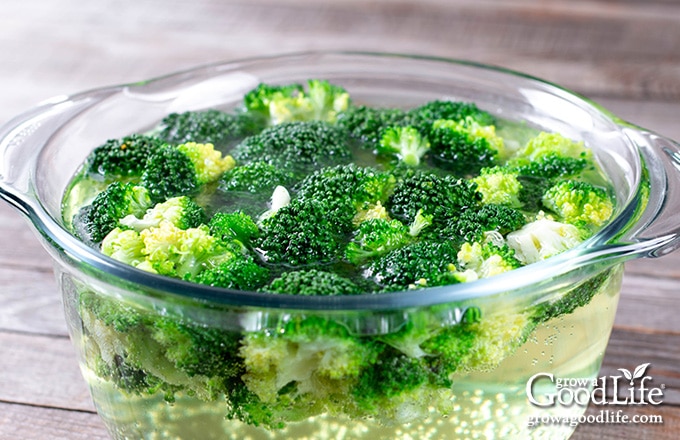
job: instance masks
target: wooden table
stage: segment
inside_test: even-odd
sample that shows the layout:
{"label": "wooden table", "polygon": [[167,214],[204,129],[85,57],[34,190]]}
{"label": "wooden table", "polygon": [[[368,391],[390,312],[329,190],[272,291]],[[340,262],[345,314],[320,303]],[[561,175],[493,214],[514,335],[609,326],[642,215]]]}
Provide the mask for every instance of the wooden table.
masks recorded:
{"label": "wooden table", "polygon": [[[151,0],[86,2],[74,0],[3,0],[0,16],[0,123],[52,96],[110,84],[130,82],[210,62],[309,49],[347,49],[415,53],[468,59],[520,70],[554,81],[596,100],[628,120],[680,140],[680,2],[671,0],[583,0],[577,1],[481,0],[362,1],[266,0],[235,1],[212,0]],[[0,409],[0,439],[107,439],[79,372],[62,315],[60,300],[48,257],[24,219],[6,204],[0,204]],[[676,439],[680,430],[680,253],[656,260],[640,260],[629,263],[615,326],[601,372],[609,375],[648,362],[655,382],[666,384],[663,404],[655,407],[625,407],[625,414],[661,414],[664,424],[588,424],[578,427],[574,439]]]}

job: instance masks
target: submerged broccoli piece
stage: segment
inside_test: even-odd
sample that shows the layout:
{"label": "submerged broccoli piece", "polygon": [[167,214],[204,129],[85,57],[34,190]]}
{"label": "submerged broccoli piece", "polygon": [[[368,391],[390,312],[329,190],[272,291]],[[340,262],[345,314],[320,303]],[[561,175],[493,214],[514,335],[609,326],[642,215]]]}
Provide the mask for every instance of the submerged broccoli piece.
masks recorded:
{"label": "submerged broccoli piece", "polygon": [[515,153],[508,161],[507,165],[517,168],[520,174],[551,179],[559,177],[569,177],[574,176],[587,169],[596,169],[592,151],[586,148],[583,142],[576,142],[557,133],[542,132],[528,141],[526,145]]}
{"label": "submerged broccoli piece", "polygon": [[337,120],[337,124],[345,128],[351,135],[355,139],[359,140],[368,149],[374,149],[378,147],[386,129],[397,126],[404,126],[409,125],[410,118],[407,112],[403,110],[394,108],[378,108],[366,106],[350,106],[347,110],[338,114]]}
{"label": "submerged broccoli piece", "polygon": [[81,239],[97,243],[101,242],[107,234],[119,226],[121,219],[129,215],[142,216],[152,204],[148,191],[143,187],[130,183],[113,182],[109,185],[93,199],[92,203],[81,209],[74,220]]}
{"label": "submerged broccoli piece", "polygon": [[477,191],[482,194],[482,203],[508,206],[514,208],[522,208],[524,204],[521,195],[523,188],[522,182],[520,181],[519,174],[515,169],[509,167],[495,166],[481,169],[479,175],[472,179],[477,186]]}
{"label": "submerged broccoli piece", "polygon": [[315,269],[305,269],[303,270],[285,272],[266,286],[261,288],[262,292],[292,295],[312,296],[317,295],[326,296],[359,294],[364,293],[361,287],[351,280],[336,273]]}
{"label": "submerged broccoli piece", "polygon": [[203,144],[191,142],[174,146],[166,145],[152,154],[146,164],[141,179],[141,185],[147,188],[152,199],[157,202],[163,201],[169,198],[184,195],[195,195],[203,185],[217,181],[225,171],[234,167],[234,159],[230,156],[222,156],[222,152],[215,150],[213,144]]}
{"label": "submerged broccoli piece", "polygon": [[364,221],[360,224],[352,239],[348,244],[345,250],[345,258],[352,264],[360,265],[367,261],[383,255],[403,246],[413,241],[414,237],[410,235],[409,227],[397,220],[388,220],[384,218],[375,218]]}
{"label": "submerged broccoli piece", "polygon": [[251,291],[255,291],[268,282],[270,278],[270,270],[262,266],[255,261],[253,257],[249,256],[235,256],[212,267],[205,268],[197,276],[192,279],[195,283],[236,290]]}
{"label": "submerged broccoli piece", "polygon": [[495,118],[489,113],[478,108],[476,104],[468,102],[445,100],[434,100],[426,103],[413,109],[409,110],[409,116],[413,124],[418,127],[422,134],[429,137],[436,121],[441,120],[456,121],[461,122],[466,120],[472,123],[482,126],[493,126],[495,123]]}
{"label": "submerged broccoli piece", "polygon": [[461,270],[471,270],[475,272],[478,278],[486,278],[504,273],[523,266],[521,262],[515,255],[515,250],[504,243],[495,243],[492,241],[476,241],[464,243],[457,255],[459,266]]}
{"label": "submerged broccoli piece", "polygon": [[156,137],[138,134],[134,134],[118,139],[111,139],[93,150],[87,158],[87,165],[89,173],[99,174],[109,179],[113,178],[120,179],[132,178],[141,176],[144,167],[150,155],[164,144],[163,140]]}
{"label": "submerged broccoli piece", "polygon": [[228,113],[213,109],[201,111],[189,111],[181,113],[173,113],[163,118],[159,126],[158,137],[169,143],[178,144],[193,142],[205,144],[209,143],[219,147],[227,145],[233,141],[258,132],[265,127],[248,113]]}
{"label": "submerged broccoli piece", "polygon": [[350,163],[352,155],[347,144],[347,132],[339,127],[320,121],[311,121],[307,122],[294,122],[284,123],[265,129],[261,133],[246,138],[232,150],[233,157],[241,164],[245,164],[257,161],[264,162],[283,170],[299,173],[304,173],[327,166]]}
{"label": "submerged broccoli piece", "polygon": [[220,240],[226,242],[237,240],[244,244],[250,244],[252,240],[256,239],[259,235],[260,231],[258,226],[255,222],[252,217],[240,211],[232,213],[227,213],[219,212],[214,215],[208,223],[210,234],[216,237]]}
{"label": "submerged broccoli piece", "polygon": [[468,209],[464,211],[456,218],[451,221],[439,232],[439,236],[456,241],[482,241],[486,233],[495,232],[504,236],[511,232],[519,229],[527,223],[527,221],[523,213],[518,210],[502,205],[490,204],[486,204],[477,209]]}

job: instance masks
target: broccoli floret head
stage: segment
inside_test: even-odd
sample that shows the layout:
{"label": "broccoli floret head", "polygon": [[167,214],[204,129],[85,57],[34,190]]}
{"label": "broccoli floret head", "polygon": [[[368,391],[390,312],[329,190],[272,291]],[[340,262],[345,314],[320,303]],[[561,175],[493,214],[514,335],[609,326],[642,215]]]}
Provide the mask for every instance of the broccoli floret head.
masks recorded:
{"label": "broccoli floret head", "polygon": [[130,183],[113,182],[109,185],[94,198],[91,204],[81,209],[77,219],[73,223],[80,224],[80,228],[85,235],[82,239],[96,243],[101,242],[107,234],[120,225],[120,220],[129,215],[142,216],[152,204],[149,193],[146,188]]}
{"label": "broccoli floret head", "polygon": [[363,208],[366,204],[371,205],[385,201],[391,192],[395,184],[395,178],[389,173],[379,171],[373,168],[361,167],[353,164],[322,168],[309,175],[296,186],[297,196],[302,199],[331,200],[345,200],[350,202],[358,209]]}
{"label": "broccoli floret head", "polygon": [[351,264],[360,265],[369,260],[376,258],[405,245],[413,241],[414,237],[410,233],[409,227],[397,220],[390,220],[382,218],[377,218],[364,221],[359,226],[352,239],[348,244],[345,250],[345,257]]}
{"label": "broccoli floret head", "polygon": [[432,216],[433,224],[444,224],[450,219],[457,216],[463,210],[478,206],[482,198],[481,193],[477,192],[474,182],[449,176],[440,176],[428,173],[418,172],[407,177],[397,183],[392,194],[387,201],[386,207],[392,216],[406,223],[412,223],[420,211],[424,215]]}
{"label": "broccoli floret head", "polygon": [[346,111],[339,113],[336,121],[337,125],[344,127],[351,135],[355,139],[359,141],[366,149],[375,149],[378,147],[385,130],[391,127],[409,125],[410,118],[407,112],[403,110],[395,108],[380,108],[364,106],[350,106]]}
{"label": "broccoli floret head", "polygon": [[88,172],[101,175],[107,178],[124,179],[138,177],[142,174],[145,163],[150,155],[164,144],[163,140],[157,137],[138,134],[133,134],[122,138],[107,140],[105,143],[94,149],[87,159]]}
{"label": "broccoli floret head", "polygon": [[181,229],[185,229],[197,227],[206,221],[206,214],[204,209],[188,196],[177,196],[157,204],[147,210],[141,218],[131,214],[121,219],[120,224],[126,227],[140,232],[145,229],[159,226],[161,222],[167,221]]}
{"label": "broccoli floret head", "polygon": [[227,191],[243,192],[253,194],[263,194],[270,195],[273,190],[276,186],[289,186],[294,180],[294,174],[263,161],[256,161],[237,166],[225,172],[220,181],[220,189]]}
{"label": "broccoli floret head", "polygon": [[246,94],[244,100],[245,108],[251,113],[257,115],[270,125],[274,125],[286,122],[319,120],[333,123],[338,113],[347,109],[350,102],[350,97],[346,90],[340,86],[331,83],[325,80],[312,79],[307,82],[306,88],[301,84],[292,84],[279,86],[265,84],[261,84]]}
{"label": "broccoli floret head", "polygon": [[519,268],[522,264],[515,254],[515,250],[504,243],[495,243],[491,240],[481,242],[477,241],[471,243],[467,242],[462,245],[460,250],[457,255],[459,267],[463,270],[471,270],[475,272],[479,278],[486,278],[504,273]]}
{"label": "broccoli floret head", "polygon": [[487,127],[487,131],[483,132],[481,127],[471,120],[460,122],[452,120],[437,120],[432,126],[430,137],[432,159],[436,166],[450,171],[457,175],[464,176],[478,174],[481,168],[495,166],[499,150],[503,144],[502,138],[496,136],[493,126]]}
{"label": "broccoli floret head", "polygon": [[393,126],[384,130],[379,142],[377,149],[377,153],[388,157],[395,157],[404,163],[409,166],[418,166],[422,158],[430,149],[430,144],[426,138],[422,137],[418,130],[411,126]]}
{"label": "broccoli floret head", "polygon": [[484,126],[491,126],[495,124],[495,118],[489,113],[478,108],[476,104],[470,102],[466,102],[446,100],[434,100],[428,102],[409,111],[409,116],[413,123],[424,135],[429,136],[435,122],[439,120],[462,121],[467,120],[476,124]]}
{"label": "broccoli floret head", "polygon": [[458,241],[482,241],[486,233],[495,232],[504,236],[511,232],[519,229],[527,223],[526,218],[522,212],[508,206],[492,204],[486,204],[477,209],[468,209],[464,211],[456,218],[451,221],[439,232],[439,236]]}
{"label": "broccoli floret head", "polygon": [[101,245],[101,252],[105,255],[109,256],[116,260],[135,267],[141,265],[146,259],[146,255],[144,251],[145,245],[138,231],[130,229],[123,229],[117,226],[103,238]]}
{"label": "broccoli floret head", "polygon": [[340,127],[321,121],[311,121],[307,122],[293,122],[283,123],[267,128],[258,134],[246,138],[232,150],[233,157],[241,164],[245,164],[255,161],[262,161],[283,170],[299,173],[306,173],[327,166],[349,163],[352,155],[347,142],[347,132]]}
{"label": "broccoli floret head", "polygon": [[487,204],[505,205],[514,208],[520,208],[524,205],[520,200],[520,196],[523,186],[519,179],[519,172],[509,167],[495,166],[488,168],[482,168],[478,176],[472,179],[477,186],[477,191],[482,194],[482,203]]}
{"label": "broccoli floret head", "polygon": [[304,269],[283,273],[266,286],[260,289],[264,292],[292,295],[311,296],[320,296],[350,295],[363,293],[360,285],[345,277],[336,273],[323,270],[313,269]]}
{"label": "broccoli floret head", "polygon": [[216,237],[220,240],[226,242],[237,240],[245,244],[250,244],[252,240],[256,239],[259,235],[259,228],[251,216],[240,211],[232,213],[219,212],[213,215],[208,224],[209,230],[211,235]]}
{"label": "broccoli floret head", "polygon": [[224,156],[210,144],[201,144],[192,142],[175,146],[171,145],[164,146],[152,154],[145,165],[140,184],[148,189],[151,197],[155,201],[160,202],[172,197],[186,195],[190,196],[196,194],[203,185],[217,181],[225,171],[234,167],[234,159],[230,156]]}
{"label": "broccoli floret head", "polygon": [[543,194],[542,201],[544,206],[558,216],[562,221],[573,224],[588,227],[592,229],[602,226],[612,215],[614,206],[612,199],[603,188],[597,187],[590,183],[576,180],[565,180],[559,182],[551,187]]}
{"label": "broccoli floret head", "polygon": [[213,109],[201,111],[189,111],[181,113],[173,113],[168,115],[161,121],[157,136],[167,142],[175,144],[181,144],[191,142],[206,144],[212,144],[218,147],[226,146],[237,139],[257,133],[265,126],[250,114],[243,112],[229,113]]}
{"label": "broccoli floret head", "polygon": [[424,240],[398,248],[371,262],[366,266],[365,275],[387,291],[405,290],[414,288],[418,286],[431,286],[461,282],[457,277],[443,277],[442,275],[456,270],[457,256],[457,247],[448,241],[434,241]]}
{"label": "broccoli floret head", "polygon": [[341,256],[345,235],[352,229],[352,219],[355,214],[355,209],[350,202],[342,200],[295,199],[285,206],[268,216],[261,222],[261,233],[255,244],[256,248],[262,253],[265,260],[270,263],[296,266],[317,263],[330,263],[338,261]]}
{"label": "broccoli floret head", "polygon": [[577,142],[567,138],[558,133],[541,132],[536,136],[529,140],[525,146],[517,151],[513,157],[509,158],[508,165],[517,169],[521,175],[553,179],[559,177],[571,177],[589,168],[594,169],[595,165],[592,151],[586,148],[583,142]]}
{"label": "broccoli floret head", "polygon": [[192,281],[201,284],[237,290],[254,291],[266,284],[270,278],[270,270],[256,262],[253,257],[249,255],[239,256],[237,255],[215,266],[206,268],[199,273]]}

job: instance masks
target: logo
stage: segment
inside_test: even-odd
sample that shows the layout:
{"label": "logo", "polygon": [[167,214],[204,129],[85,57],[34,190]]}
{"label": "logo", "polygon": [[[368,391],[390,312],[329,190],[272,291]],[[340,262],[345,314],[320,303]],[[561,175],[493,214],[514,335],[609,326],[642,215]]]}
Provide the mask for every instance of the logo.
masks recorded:
{"label": "logo", "polygon": [[599,405],[658,405],[662,403],[664,395],[665,384],[661,384],[657,387],[652,386],[653,378],[646,373],[650,363],[645,363],[638,366],[631,371],[624,368],[618,369],[623,375],[607,376],[602,376],[598,378],[560,378],[551,373],[545,372],[538,373],[529,378],[526,385],[526,394],[529,401],[532,405],[544,408],[576,405],[585,407],[590,404]]}

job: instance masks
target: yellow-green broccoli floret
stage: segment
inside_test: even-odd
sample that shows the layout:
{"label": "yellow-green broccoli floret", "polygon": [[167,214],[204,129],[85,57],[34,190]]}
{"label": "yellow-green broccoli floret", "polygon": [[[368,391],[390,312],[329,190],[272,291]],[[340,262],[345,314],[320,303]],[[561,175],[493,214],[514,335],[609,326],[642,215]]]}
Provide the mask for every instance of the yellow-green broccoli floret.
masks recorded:
{"label": "yellow-green broccoli floret", "polygon": [[612,199],[603,188],[597,187],[587,182],[571,180],[566,180],[556,184],[546,191],[542,199],[543,205],[554,213],[565,222],[581,226],[594,227],[600,227],[612,216],[614,205]]}

